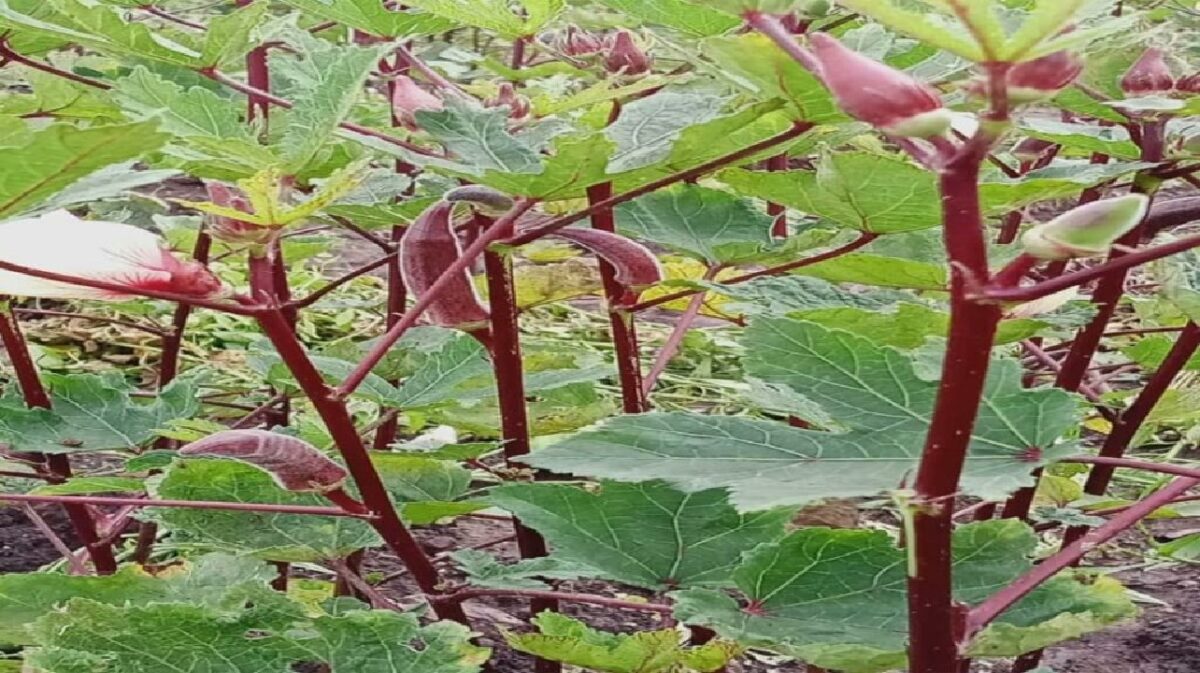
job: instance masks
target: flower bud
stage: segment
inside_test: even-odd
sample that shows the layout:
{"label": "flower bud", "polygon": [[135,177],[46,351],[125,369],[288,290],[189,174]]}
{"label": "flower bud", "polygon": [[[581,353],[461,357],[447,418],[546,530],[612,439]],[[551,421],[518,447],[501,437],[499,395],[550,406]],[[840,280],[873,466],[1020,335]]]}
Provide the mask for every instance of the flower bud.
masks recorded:
{"label": "flower bud", "polygon": [[[269,241],[274,232],[273,228],[259,225],[254,223],[229,217],[210,215],[208,230],[215,238],[230,243],[253,244],[263,244]],[[210,200],[216,205],[236,209],[247,213],[251,212],[249,202],[236,190],[220,182],[206,182],[205,186]]]}
{"label": "flower bud", "polygon": [[653,60],[636,42],[632,34],[626,30],[619,30],[608,41],[606,54],[604,58],[604,66],[610,73],[629,75],[639,75],[649,71]]}
{"label": "flower bud", "polygon": [[441,98],[420,88],[415,81],[404,75],[397,75],[392,84],[392,114],[398,121],[411,130],[417,130],[415,112],[423,110],[438,111],[444,109],[444,104]]}
{"label": "flower bud", "polygon": [[558,35],[554,42],[554,48],[565,55],[575,57],[588,56],[600,53],[604,47],[604,42],[600,37],[574,26],[568,26],[566,30]]}
{"label": "flower bud", "polygon": [[1099,255],[1108,251],[1115,241],[1138,225],[1145,216],[1149,203],[1149,198],[1141,194],[1131,194],[1094,202],[1073,209],[1046,223],[1035,226],[1024,234],[1022,241],[1026,253],[1039,259],[1058,260]]}
{"label": "flower bud", "polygon": [[823,33],[816,33],[809,37],[821,69],[821,77],[836,99],[840,107],[851,116],[893,135],[909,137],[928,137],[940,135],[950,127],[952,116],[942,105],[939,96],[934,89],[902,72],[864,56],[846,47],[835,39]]}
{"label": "flower bud", "polygon": [[1121,89],[1126,95],[1138,96],[1159,94],[1169,92],[1174,86],[1174,81],[1170,70],[1164,59],[1164,52],[1157,48],[1150,48],[1145,51],[1123,76],[1120,82]]}
{"label": "flower bud", "polygon": [[1083,60],[1071,52],[1063,50],[1035,59],[1016,64],[1007,75],[1008,93],[1011,101],[1018,104],[1035,102],[1049,98],[1068,86],[1081,74],[1084,66]]}
{"label": "flower bud", "polygon": [[1017,160],[1023,163],[1032,163],[1038,160],[1048,151],[1055,146],[1055,143],[1032,137],[1027,137],[1019,142],[1012,150],[1011,153]]}
{"label": "flower bud", "polygon": [[1191,75],[1182,78],[1177,81],[1175,87],[1178,92],[1191,95],[1200,95],[1200,71]]}
{"label": "flower bud", "polygon": [[532,107],[528,98],[517,93],[512,83],[506,82],[500,84],[497,95],[484,101],[485,107],[507,107],[509,111],[509,117],[514,120],[520,120],[526,118],[530,114]]}

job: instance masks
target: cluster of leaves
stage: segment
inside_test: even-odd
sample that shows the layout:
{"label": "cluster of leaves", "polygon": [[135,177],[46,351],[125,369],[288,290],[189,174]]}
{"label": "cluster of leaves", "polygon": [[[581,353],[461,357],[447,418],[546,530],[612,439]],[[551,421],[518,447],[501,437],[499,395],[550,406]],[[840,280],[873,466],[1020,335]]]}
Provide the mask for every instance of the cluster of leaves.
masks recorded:
{"label": "cluster of leaves", "polygon": [[[21,57],[4,61],[0,99],[0,220],[67,207],[156,229],[182,249],[197,240],[200,216],[290,230],[283,246],[294,290],[317,288],[350,258],[346,222],[377,242],[415,219],[449,189],[465,181],[541,202],[531,221],[576,210],[598,185],[626,193],[741,151],[745,157],[702,179],[655,190],[614,208],[618,232],[662,253],[667,278],[641,299],[687,290],[706,293],[705,312],[728,323],[715,331],[734,354],[719,394],[736,396],[745,414],[723,417],[698,409],[619,416],[608,350],[580,346],[579,337],[523,343],[524,387],[535,450],[526,465],[595,482],[526,482],[521,467],[495,468],[505,438],[500,390],[487,348],[467,333],[428,325],[410,330],[348,398],[356,421],[376,428],[397,412],[406,435],[449,425],[448,442],[399,442],[370,459],[406,523],[421,527],[493,507],[543,535],[551,555],[510,565],[471,549],[453,556],[474,586],[517,591],[547,590],[552,582],[594,578],[657,593],[683,623],[713,629],[721,638],[693,648],[672,628],[629,635],[604,633],[552,612],[535,619],[540,632],[507,634],[513,648],[591,670],[634,673],[716,671],[748,647],[769,650],[832,670],[877,673],[905,665],[907,560],[896,531],[790,527],[797,508],[826,500],[899,491],[916,469],[931,420],[949,311],[937,178],[842,112],[825,85],[764,36],[738,30],[746,3],[692,0],[407,0],[401,12],[377,0],[290,0],[190,7],[192,3],[115,0],[0,0],[0,47]],[[184,670],[263,671],[318,664],[330,671],[468,673],[488,657],[459,625],[336,598],[270,590],[271,562],[323,566],[382,540],[365,520],[284,513],[158,507],[137,515],[169,540],[159,553],[179,564],[152,574],[130,564],[109,577],[73,577],[54,572],[0,575],[0,641],[21,647],[24,664],[48,673]],[[1083,80],[1022,118],[996,155],[999,164],[1021,164],[1013,152],[1024,138],[1053,143],[1058,156],[1016,176],[991,167],[979,187],[989,224],[1157,171],[1122,126],[1129,111],[1169,111],[1166,161],[1195,160],[1199,97],[1125,100],[1118,79],[1142,52],[1148,30],[1173,38],[1169,13],[1112,12],[1115,2],[863,0],[804,16],[811,30],[828,30],[853,49],[943,87],[964,122],[979,106],[966,92],[979,47],[953,15],[959,4],[995,18],[994,37],[1016,52],[1087,49]],[[286,360],[239,318],[204,313],[191,326],[207,346],[185,376],[147,395],[122,373],[44,373],[51,408],[28,409],[14,384],[0,398],[0,440],[17,460],[24,454],[103,455],[107,469],[57,483],[19,482],[35,495],[121,494],[162,499],[281,505],[327,505],[321,494],[290,491],[243,462],[177,455],[163,440],[194,441],[229,422],[213,401],[235,399],[256,406],[278,392],[296,399],[285,432],[337,457],[329,430],[302,397]],[[1081,523],[1082,492],[1056,461],[1078,452],[1088,405],[1064,390],[1027,386],[1011,343],[1066,335],[1092,317],[1085,301],[1011,309],[1003,320],[962,483],[962,495],[996,502],[1034,483],[1035,468],[1059,469],[1039,486],[1045,519]],[[971,656],[1011,657],[1085,634],[1135,613],[1118,582],[1067,573],[1035,590],[972,640]],[[367,279],[315,303],[296,327],[326,383],[337,385],[353,372],[383,320],[383,290]],[[1030,568],[1039,538],[1023,521],[1005,520],[962,525],[954,536],[955,598],[976,604]],[[561,319],[604,288],[597,268],[574,247],[539,242],[514,249],[517,305],[528,315]],[[410,126],[394,126],[387,90],[395,46],[415,40],[419,59],[456,82],[437,107],[412,111]],[[1198,317],[1194,255],[1154,269],[1166,292],[1134,301],[1142,327],[1175,327]],[[596,54],[563,54],[562,34],[573,25],[597,32],[631,29],[656,61],[650,72],[604,72]],[[244,95],[248,54],[267,44],[271,113],[249,118]],[[1148,429],[1196,425],[1195,390],[1180,388],[1149,419]],[[242,290],[244,241],[216,242],[213,270]],[[787,273],[728,283],[742,273],[793,262],[864,239],[862,248]],[[1122,354],[1149,369],[1162,362],[1171,341],[1147,336],[1121,345]],[[204,200],[194,179],[236,185],[254,207],[249,212]],[[165,318],[168,304],[136,300],[108,307],[120,317]],[[482,105],[515,81],[530,107]],[[813,128],[767,150],[747,151],[799,124]],[[988,254],[998,266],[1020,251],[996,244]],[[771,234],[778,207],[785,209],[786,237]],[[783,171],[761,171],[765,159],[787,158]],[[1078,28],[1048,39],[1071,16]],[[290,238],[302,225],[324,230]],[[526,59],[507,60],[516,43]]]}

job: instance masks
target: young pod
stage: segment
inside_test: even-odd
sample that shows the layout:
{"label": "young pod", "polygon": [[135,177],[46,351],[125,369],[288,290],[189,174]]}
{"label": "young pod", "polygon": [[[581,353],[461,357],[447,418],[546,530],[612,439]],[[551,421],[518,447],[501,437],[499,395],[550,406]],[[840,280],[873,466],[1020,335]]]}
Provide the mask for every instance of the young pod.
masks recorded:
{"label": "young pod", "polygon": [[1200,95],[1200,71],[1191,75],[1179,79],[1176,83],[1175,87],[1177,91],[1186,95]]}
{"label": "young pod", "polygon": [[452,203],[466,202],[471,204],[486,215],[497,216],[504,214],[512,208],[514,203],[509,195],[489,187],[481,185],[466,185],[450,189],[443,197],[444,201]]}
{"label": "young pod", "polygon": [[407,128],[415,131],[418,127],[415,117],[415,113],[422,110],[437,111],[444,109],[444,104],[441,98],[424,90],[412,79],[404,75],[396,75],[392,85],[392,115]]}
{"label": "young pod", "polygon": [[1082,72],[1084,65],[1083,60],[1073,53],[1065,50],[1052,53],[1032,60],[1019,63],[1010,70],[1007,77],[1009,99],[1016,104],[1037,102],[1052,97],[1075,81]]}
{"label": "young pod", "polygon": [[[452,214],[454,203],[443,200],[429,207],[408,227],[401,239],[398,253],[401,273],[406,286],[415,296],[423,296],[449,266],[462,255],[462,247],[453,227]],[[463,269],[450,284],[439,292],[425,314],[428,322],[435,325],[470,330],[485,324],[489,318],[489,314],[476,290],[468,269]]]}
{"label": "young pod", "polygon": [[[272,228],[233,218],[211,215],[208,230],[214,237],[226,242],[238,244],[265,244],[276,231]],[[208,181],[204,184],[210,200],[214,204],[250,213],[250,204],[239,192],[220,182]]]}
{"label": "young pod", "polygon": [[1095,256],[1108,252],[1115,241],[1138,225],[1145,216],[1149,203],[1149,198],[1141,194],[1131,194],[1123,196],[1097,201],[1072,209],[1048,222],[1033,227],[1024,234],[1022,242],[1026,253],[1040,259],[1057,260]]}
{"label": "young pod", "polygon": [[626,30],[619,30],[608,40],[607,49],[603,62],[606,70],[614,74],[633,75],[639,75],[649,71],[652,63],[652,58],[639,46],[630,32]]}
{"label": "young pod", "polygon": [[33,269],[118,284],[129,288],[130,292],[109,291],[43,279],[7,270],[0,270],[0,294],[40,298],[122,300],[138,296],[136,290],[150,290],[174,293],[199,298],[212,298],[225,294],[226,288],[203,264],[190,260],[181,260],[171,253],[162,239],[152,233],[127,224],[103,221],[84,221],[63,209],[35,217],[15,220],[0,224],[0,260]]}
{"label": "young pod", "polygon": [[514,85],[509,82],[500,83],[497,95],[484,101],[485,107],[507,107],[509,111],[509,118],[515,121],[524,119],[531,113],[532,107],[528,98],[516,92]]}
{"label": "young pod", "polygon": [[600,53],[604,47],[604,43],[601,38],[589,32],[572,25],[568,27],[555,38],[553,45],[556,50],[567,56],[576,57],[585,57]]}
{"label": "young pod", "polygon": [[280,487],[292,492],[327,492],[342,487],[348,475],[346,470],[312,445],[298,438],[258,429],[238,429],[219,432],[189,444],[180,449],[179,454],[186,457],[210,457],[230,459],[249,464],[269,474]]}
{"label": "young pod", "polygon": [[1123,76],[1120,82],[1121,89],[1126,94],[1132,96],[1143,96],[1161,94],[1171,91],[1175,84],[1171,71],[1165,60],[1163,50],[1156,48],[1150,48],[1145,51]]}
{"label": "young pod", "polygon": [[663,278],[663,271],[658,259],[651,251],[644,246],[621,235],[601,230],[570,227],[557,231],[553,235],[570,241],[585,248],[611,265],[615,271],[615,279],[623,285],[638,290],[660,282]]}
{"label": "young pod", "polygon": [[928,137],[941,135],[949,129],[952,119],[950,112],[944,108],[936,91],[902,72],[864,56],[846,47],[835,39],[823,33],[816,33],[809,37],[821,69],[820,77],[832,93],[840,106],[847,114],[893,135],[908,137]]}

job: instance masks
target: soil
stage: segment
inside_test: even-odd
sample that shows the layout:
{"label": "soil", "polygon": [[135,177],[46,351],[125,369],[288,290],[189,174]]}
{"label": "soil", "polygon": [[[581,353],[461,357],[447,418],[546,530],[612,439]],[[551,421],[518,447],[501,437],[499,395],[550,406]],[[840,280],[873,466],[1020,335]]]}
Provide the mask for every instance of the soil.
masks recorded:
{"label": "soil", "polygon": [[[60,559],[61,555],[31,521],[20,507],[0,507],[0,573],[21,572],[29,572]],[[48,506],[35,509],[58,536],[73,548],[77,546],[68,520],[59,507]]]}

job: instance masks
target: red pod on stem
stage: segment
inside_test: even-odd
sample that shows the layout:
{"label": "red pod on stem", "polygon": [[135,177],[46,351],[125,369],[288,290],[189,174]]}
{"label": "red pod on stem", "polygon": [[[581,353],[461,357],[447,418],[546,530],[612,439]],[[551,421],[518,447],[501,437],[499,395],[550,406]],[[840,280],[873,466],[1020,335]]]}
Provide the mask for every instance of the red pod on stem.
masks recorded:
{"label": "red pod on stem", "polygon": [[816,33],[809,37],[821,70],[820,76],[835,97],[840,107],[849,115],[893,135],[909,137],[927,137],[938,136],[949,130],[951,119],[950,112],[943,107],[938,93],[931,87],[894,68],[873,60],[843,45],[834,38],[822,33]]}
{"label": "red pod on stem", "polygon": [[1075,81],[1082,72],[1085,62],[1075,54],[1065,50],[1052,53],[1033,60],[1017,64],[1009,71],[1007,79],[1009,99],[1015,103],[1028,103],[1043,100],[1055,95]]}
{"label": "red pod on stem", "polygon": [[604,66],[608,71],[616,74],[633,75],[639,75],[649,71],[652,63],[652,58],[637,44],[632,33],[626,30],[618,30],[608,41],[608,50],[604,58]]}
{"label": "red pod on stem", "polygon": [[[427,209],[410,225],[401,239],[399,251],[399,263],[405,286],[418,297],[423,296],[449,266],[462,255],[462,246],[453,228],[452,213],[454,202],[440,201]],[[489,319],[489,314],[477,292],[468,269],[464,268],[455,278],[454,282],[438,294],[425,313],[428,322],[435,325],[471,330],[485,325]]]}
{"label": "red pod on stem", "polygon": [[1156,48],[1151,48],[1146,50],[1122,77],[1120,84],[1122,91],[1128,95],[1138,96],[1160,94],[1168,92],[1174,88],[1175,84],[1171,71],[1165,60],[1163,50]]}
{"label": "red pod on stem", "polygon": [[659,282],[664,278],[663,271],[657,258],[649,249],[630,239],[615,233],[597,229],[565,228],[554,233],[555,236],[566,239],[587,249],[609,263],[615,271],[615,279],[619,284],[635,289],[641,289]]}
{"label": "red pod on stem", "polygon": [[179,450],[179,455],[189,457],[211,457],[231,459],[249,464],[268,473],[280,487],[292,492],[327,492],[342,487],[349,474],[345,469],[309,443],[295,437],[258,429],[238,429],[219,432],[189,444]]}
{"label": "red pod on stem", "polygon": [[407,128],[414,131],[418,128],[415,117],[415,113],[422,110],[435,111],[442,110],[444,106],[443,99],[423,89],[412,79],[406,75],[398,74],[393,81],[391,102],[394,118]]}
{"label": "red pod on stem", "polygon": [[513,84],[509,82],[504,82],[499,85],[497,94],[493,97],[488,99],[484,103],[486,107],[507,107],[509,111],[509,117],[514,120],[520,120],[528,117],[532,109],[531,103],[527,97],[517,93]]}

